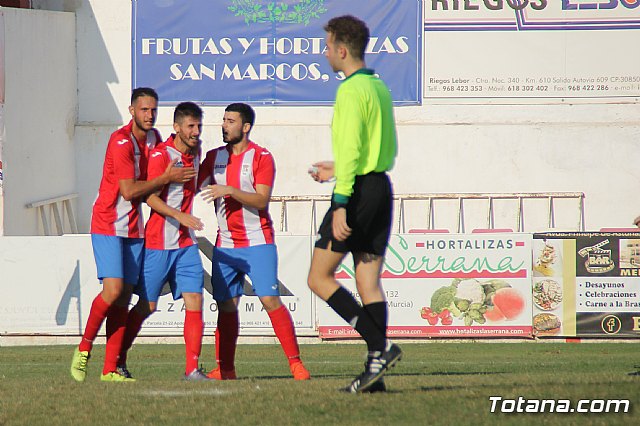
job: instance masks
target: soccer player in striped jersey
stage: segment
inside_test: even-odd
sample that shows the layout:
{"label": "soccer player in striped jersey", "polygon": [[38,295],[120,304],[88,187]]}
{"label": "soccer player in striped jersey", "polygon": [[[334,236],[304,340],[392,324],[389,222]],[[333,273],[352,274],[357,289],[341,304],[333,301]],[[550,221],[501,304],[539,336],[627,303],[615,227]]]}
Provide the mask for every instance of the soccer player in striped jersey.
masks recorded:
{"label": "soccer player in striped jersey", "polygon": [[147,179],[147,162],[149,152],[161,141],[159,133],[154,127],[157,114],[158,95],[152,88],[138,88],[133,90],[129,110],[133,120],[112,134],[107,146],[99,192],[93,206],[91,225],[91,235],[98,276],[104,288],[93,301],[81,342],[74,352],[70,372],[75,381],[85,381],[87,366],[94,340],[105,319],[107,339],[105,358],[101,380],[119,382],[133,380],[117,372],[117,364],[128,313],[128,306],[134,286],[138,283],[144,247],[144,236],[143,219],[140,203],[143,197],[157,190],[169,182],[185,182],[197,175],[194,168],[177,168],[171,163],[154,179]]}
{"label": "soccer player in striped jersey", "polygon": [[225,110],[222,127],[223,139],[226,145],[208,152],[199,170],[198,185],[206,202],[214,202],[218,223],[218,233],[212,256],[212,275],[213,296],[218,305],[218,320],[215,335],[217,367],[208,374],[211,379],[224,380],[236,378],[234,358],[239,330],[238,304],[242,295],[245,275],[249,276],[254,290],[266,310],[289,363],[294,380],[307,380],[311,377],[301,360],[295,329],[289,311],[282,303],[279,292],[277,273],[277,251],[274,239],[274,231],[268,209],[275,176],[275,163],[270,152],[249,140],[249,134],[254,124],[255,112],[249,105],[241,103],[229,104]]}
{"label": "soccer player in striped jersey", "polygon": [[[198,367],[203,335],[203,287],[204,273],[194,230],[202,230],[202,222],[191,214],[196,187],[197,176],[184,183],[170,183],[147,197],[146,201],[152,210],[146,226],[144,264],[140,285],[135,289],[140,299],[130,314],[120,357],[126,360],[126,353],[139,331],[144,320],[155,311],[164,282],[169,282],[174,300],[183,298],[185,307],[184,336],[186,351],[185,379],[191,381],[209,381],[207,377]],[[175,167],[193,167],[198,170],[200,159],[200,139],[203,112],[199,106],[191,102],[184,102],[177,105],[174,111],[174,134],[152,151],[149,161],[148,172],[150,179],[160,175],[168,164],[175,163]]]}
{"label": "soccer player in striped jersey", "polygon": [[[368,359],[364,370],[345,390],[349,392],[373,392],[387,390],[382,377],[402,356],[400,348],[386,339],[387,321],[387,306],[380,278],[386,248],[391,230],[393,199],[392,187],[387,172],[393,166],[397,149],[396,133],[391,95],[385,83],[365,66],[364,56],[369,37],[369,31],[365,23],[351,15],[332,18],[324,28],[327,34],[325,55],[334,72],[342,71],[346,77],[337,91],[332,124],[332,145],[335,163],[323,162],[314,164],[311,174],[316,181],[324,182],[332,177],[336,177],[331,206],[319,228],[319,237],[315,245],[308,280],[309,287],[362,336],[368,347]],[[357,289],[364,306],[360,306],[351,293],[335,280],[335,272],[349,251],[353,255]]]}

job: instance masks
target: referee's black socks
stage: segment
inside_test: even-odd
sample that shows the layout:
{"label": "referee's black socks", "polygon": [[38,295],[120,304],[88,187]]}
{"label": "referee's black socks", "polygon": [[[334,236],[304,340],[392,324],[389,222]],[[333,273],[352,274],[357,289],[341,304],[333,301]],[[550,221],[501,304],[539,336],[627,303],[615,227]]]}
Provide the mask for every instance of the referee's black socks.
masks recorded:
{"label": "referee's black socks", "polygon": [[[352,326],[363,338],[367,344],[369,352],[377,351],[381,352],[385,350],[386,340],[384,333],[380,331],[378,325],[371,315],[360,306],[350,292],[343,287],[341,285],[327,301],[333,310]],[[386,308],[384,322],[386,323]]]}
{"label": "referee's black socks", "polygon": [[386,301],[382,301],[368,304],[363,306],[365,312],[369,315],[376,325],[379,331],[385,335],[387,330],[388,312],[388,307]]}

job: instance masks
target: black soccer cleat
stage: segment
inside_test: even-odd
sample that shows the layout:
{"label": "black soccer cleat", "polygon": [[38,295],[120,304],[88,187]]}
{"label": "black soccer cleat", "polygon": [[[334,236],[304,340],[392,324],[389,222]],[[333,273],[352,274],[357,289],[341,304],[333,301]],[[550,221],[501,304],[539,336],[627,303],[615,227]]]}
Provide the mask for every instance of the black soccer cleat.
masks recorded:
{"label": "black soccer cleat", "polygon": [[351,393],[360,393],[367,392],[378,380],[382,376],[379,374],[373,373],[367,370],[366,370],[355,378],[351,383],[345,390],[346,392]]}
{"label": "black soccer cleat", "polygon": [[364,393],[372,393],[385,392],[387,391],[386,386],[384,381],[384,377],[381,377],[378,381],[374,382],[367,390],[361,391]]}
{"label": "black soccer cleat", "polygon": [[383,363],[385,372],[390,369],[394,367],[397,362],[401,360],[403,354],[402,351],[398,345],[390,343],[385,351],[383,351],[379,358],[382,363]]}
{"label": "black soccer cleat", "polygon": [[[345,390],[351,393],[371,392],[371,388],[379,389],[381,385],[377,384],[385,373],[397,363],[402,357],[402,351],[398,345],[390,343],[386,349],[382,352],[371,353],[365,366],[365,371],[355,378],[349,386]],[[383,382],[382,385],[386,389]]]}
{"label": "black soccer cleat", "polygon": [[350,385],[345,388],[342,388],[341,391],[349,393],[359,393],[357,392],[365,393],[369,393],[386,392],[386,386],[384,381],[384,377],[380,377],[377,381],[375,381],[367,388],[363,390],[361,389],[362,376],[366,374],[368,366],[368,362],[365,362],[365,371],[353,381]]}

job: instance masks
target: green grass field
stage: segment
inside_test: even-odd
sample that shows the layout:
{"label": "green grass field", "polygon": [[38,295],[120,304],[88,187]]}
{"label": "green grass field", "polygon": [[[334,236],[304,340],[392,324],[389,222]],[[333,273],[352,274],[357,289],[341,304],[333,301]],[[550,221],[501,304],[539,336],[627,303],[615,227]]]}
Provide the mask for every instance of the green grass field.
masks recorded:
{"label": "green grass field", "polygon": [[[281,348],[275,345],[240,345],[237,354],[238,381],[191,383],[182,381],[184,356],[183,345],[136,345],[130,355],[129,368],[138,380],[134,383],[101,383],[99,379],[105,346],[96,346],[89,364],[89,373],[86,383],[75,383],[69,375],[68,368],[73,348],[69,346],[0,347],[0,425],[118,424],[191,425],[286,425],[291,424],[372,425],[571,424],[590,425],[640,424],[640,377],[628,375],[640,361],[639,343],[412,343],[400,342],[405,354],[403,361],[387,375],[387,394],[355,395],[338,392],[363,368],[364,344],[323,344],[302,346],[303,358],[313,377],[310,382],[296,382],[291,379]],[[630,399],[629,413],[576,414],[490,413],[490,395],[508,399],[566,399],[575,404],[582,399]],[[202,360],[206,369],[213,368],[213,345],[204,345]]]}

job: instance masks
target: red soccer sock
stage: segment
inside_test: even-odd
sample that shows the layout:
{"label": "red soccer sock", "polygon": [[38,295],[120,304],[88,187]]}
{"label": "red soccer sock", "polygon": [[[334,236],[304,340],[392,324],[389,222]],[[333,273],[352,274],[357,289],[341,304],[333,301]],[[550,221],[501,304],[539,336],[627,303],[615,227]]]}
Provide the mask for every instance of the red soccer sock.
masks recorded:
{"label": "red soccer sock", "polygon": [[128,308],[115,305],[112,305],[108,312],[107,317],[106,329],[107,339],[104,364],[102,374],[107,374],[116,371],[118,361],[118,357],[120,352],[125,332],[128,313]]}
{"label": "red soccer sock", "polygon": [[195,311],[185,310],[184,336],[186,351],[186,369],[185,374],[189,374],[194,370],[198,368],[198,362],[201,351],[203,334],[203,326],[202,311]]}
{"label": "red soccer sock", "polygon": [[226,371],[230,371],[235,369],[235,354],[239,332],[239,319],[238,312],[225,312],[219,311],[217,327],[215,333],[216,355],[216,359],[219,369]]}
{"label": "red soccer sock", "polygon": [[146,318],[140,315],[136,309],[132,309],[129,313],[127,317],[126,327],[119,358],[117,363],[120,365],[125,365],[127,360],[127,355],[128,351],[131,347],[135,339],[138,335],[143,323]]}
{"label": "red soccer sock", "polygon": [[287,308],[283,304],[282,306],[268,313],[275,333],[282,347],[290,365],[300,361],[300,353],[294,326],[291,316]]}
{"label": "red soccer sock", "polygon": [[93,343],[102,324],[107,315],[110,306],[106,303],[99,293],[93,301],[82,339],[78,347],[79,351],[91,351]]}

